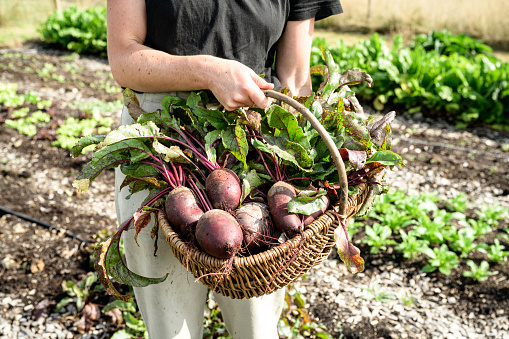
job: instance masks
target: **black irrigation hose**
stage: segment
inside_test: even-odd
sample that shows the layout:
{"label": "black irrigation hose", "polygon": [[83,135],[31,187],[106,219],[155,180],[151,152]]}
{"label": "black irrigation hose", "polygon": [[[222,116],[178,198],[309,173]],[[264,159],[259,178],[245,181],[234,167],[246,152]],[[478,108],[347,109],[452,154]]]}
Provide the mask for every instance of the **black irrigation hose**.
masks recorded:
{"label": "black irrigation hose", "polygon": [[10,214],[15,216],[19,218],[36,224],[46,228],[50,230],[55,230],[58,232],[64,232],[65,235],[86,244],[91,244],[92,242],[84,239],[72,233],[42,221],[35,219],[32,218],[23,214],[10,210],[4,207],[0,206],[0,216],[2,216],[6,214]]}

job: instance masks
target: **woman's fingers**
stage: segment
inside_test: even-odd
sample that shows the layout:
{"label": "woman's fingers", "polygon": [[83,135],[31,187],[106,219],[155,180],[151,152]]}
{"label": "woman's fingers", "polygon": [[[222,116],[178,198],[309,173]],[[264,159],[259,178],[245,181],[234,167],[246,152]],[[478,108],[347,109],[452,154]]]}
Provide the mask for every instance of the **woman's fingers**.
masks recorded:
{"label": "woman's fingers", "polygon": [[236,61],[228,60],[220,60],[220,67],[224,67],[220,72],[221,76],[214,78],[214,81],[210,84],[210,88],[216,97],[226,110],[231,111],[243,107],[251,107],[255,106],[261,108],[265,108],[269,105],[269,100],[264,94],[262,89],[272,89],[274,85],[267,82],[248,67]]}
{"label": "woman's fingers", "polygon": [[268,106],[269,102],[269,98],[265,96],[265,95],[262,90],[272,89],[274,88],[274,84],[269,83],[254,73],[254,77],[252,76],[253,81],[257,87],[256,89],[252,91],[250,97],[255,107],[261,108],[265,109]]}

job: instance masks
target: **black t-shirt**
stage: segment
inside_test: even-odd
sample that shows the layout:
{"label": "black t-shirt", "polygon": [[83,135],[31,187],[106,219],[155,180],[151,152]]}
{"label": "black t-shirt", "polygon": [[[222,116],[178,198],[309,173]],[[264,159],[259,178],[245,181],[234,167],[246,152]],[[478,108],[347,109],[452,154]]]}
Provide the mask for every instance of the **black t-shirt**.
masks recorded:
{"label": "black t-shirt", "polygon": [[250,67],[258,74],[264,74],[267,81],[272,82],[279,87],[274,70],[272,69],[277,43],[283,32],[287,21],[296,21],[314,18],[318,20],[343,12],[339,0],[185,0],[146,0],[147,24],[147,34],[145,45],[152,48],[176,55],[192,55],[205,54],[238,61]]}

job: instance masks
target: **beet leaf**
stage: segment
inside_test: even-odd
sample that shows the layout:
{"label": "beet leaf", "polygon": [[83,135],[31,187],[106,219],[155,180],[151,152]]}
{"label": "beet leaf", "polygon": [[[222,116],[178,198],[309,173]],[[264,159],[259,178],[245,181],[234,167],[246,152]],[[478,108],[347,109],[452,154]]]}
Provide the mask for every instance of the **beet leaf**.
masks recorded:
{"label": "beet leaf", "polygon": [[222,131],[222,142],[225,148],[230,151],[233,155],[247,167],[247,163],[246,162],[247,158],[247,154],[249,150],[249,145],[246,137],[246,133],[242,125],[236,125],[234,126],[230,126]]}
{"label": "beet leaf", "polygon": [[95,268],[98,273],[98,278],[106,289],[109,294],[120,300],[128,301],[132,300],[131,294],[123,295],[115,288],[110,278],[119,283],[137,287],[142,287],[162,282],[167,278],[168,274],[159,278],[150,278],[144,277],[133,272],[128,269],[123,258],[122,258],[119,247],[120,239],[120,233],[114,234],[111,238],[100,244],[95,249]]}

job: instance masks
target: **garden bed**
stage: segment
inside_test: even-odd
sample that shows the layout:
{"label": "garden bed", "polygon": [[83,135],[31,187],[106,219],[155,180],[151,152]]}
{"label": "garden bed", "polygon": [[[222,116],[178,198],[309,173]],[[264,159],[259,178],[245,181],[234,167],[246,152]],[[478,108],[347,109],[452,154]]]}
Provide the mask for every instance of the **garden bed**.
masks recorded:
{"label": "garden bed", "polygon": [[[420,269],[424,264],[424,256],[409,260],[390,250],[370,255],[368,245],[357,243],[366,262],[365,273],[350,275],[335,255],[308,274],[306,279],[293,285],[308,299],[310,314],[336,337],[338,320],[345,338],[400,337],[418,338],[445,337],[449,333],[458,337],[501,337],[500,333],[509,333],[508,311],[509,307],[509,269],[507,264],[492,265],[490,269],[496,273],[486,281],[478,283],[461,275],[469,266],[462,264],[448,276],[435,272],[426,274]],[[0,261],[0,335],[10,336],[43,337],[43,332],[61,331],[63,337],[77,336],[80,319],[70,306],[55,314],[55,306],[65,295],[60,284],[66,280],[80,281],[90,270],[89,245],[66,236],[63,232],[49,230],[31,222],[7,214],[0,217]],[[78,172],[88,160],[87,155],[72,159],[68,151],[51,145],[53,139],[40,136],[36,139],[21,135],[2,124],[8,111],[0,112],[0,206],[45,222],[93,243],[100,232],[112,233],[116,228],[113,198],[113,172],[109,171],[97,178],[87,194],[77,194],[71,184]],[[400,114],[393,124],[395,139],[393,150],[402,155],[407,166],[390,173],[388,181],[396,189],[435,192],[444,197],[452,197],[452,190],[464,192],[473,205],[500,203],[509,209],[509,135],[478,127],[460,132],[438,118],[426,118],[421,114]],[[53,100],[55,113],[62,119],[84,113],[73,104],[97,100],[113,102],[121,98],[104,59],[88,58],[36,48],[13,51],[0,51],[0,83],[18,83],[18,93],[36,92],[43,100]],[[108,337],[117,329],[111,318],[104,316],[89,329],[97,337]],[[494,238],[507,223],[504,219],[496,232],[486,235],[486,239]],[[395,295],[396,299],[384,300],[381,291]],[[109,112],[118,125],[119,112]],[[99,304],[105,304],[108,300],[95,300]],[[362,239],[362,232],[353,239]]]}

